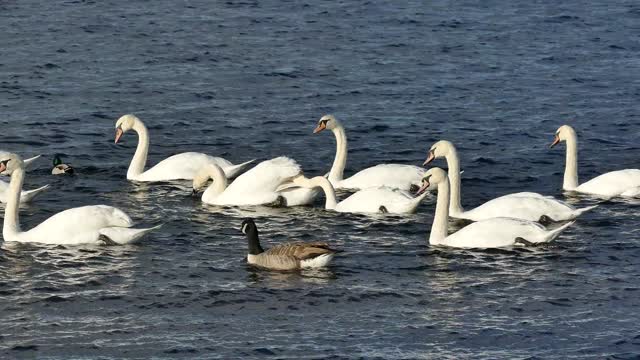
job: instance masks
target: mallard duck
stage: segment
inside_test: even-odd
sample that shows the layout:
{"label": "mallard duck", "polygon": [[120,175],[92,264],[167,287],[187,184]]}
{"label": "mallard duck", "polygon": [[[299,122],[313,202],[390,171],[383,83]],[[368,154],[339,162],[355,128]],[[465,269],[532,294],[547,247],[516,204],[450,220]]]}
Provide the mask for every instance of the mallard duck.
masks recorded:
{"label": "mallard duck", "polygon": [[242,222],[241,231],[247,236],[249,251],[247,257],[248,263],[262,268],[274,270],[295,270],[303,268],[316,268],[326,266],[333,258],[337,250],[331,249],[327,243],[321,242],[293,242],[281,244],[265,251],[260,244],[257,227],[253,219],[247,218]]}
{"label": "mallard duck", "polygon": [[63,163],[60,155],[55,155],[53,161],[53,165],[52,174],[55,175],[66,174],[70,174],[70,175],[74,173],[74,169],[69,165]]}

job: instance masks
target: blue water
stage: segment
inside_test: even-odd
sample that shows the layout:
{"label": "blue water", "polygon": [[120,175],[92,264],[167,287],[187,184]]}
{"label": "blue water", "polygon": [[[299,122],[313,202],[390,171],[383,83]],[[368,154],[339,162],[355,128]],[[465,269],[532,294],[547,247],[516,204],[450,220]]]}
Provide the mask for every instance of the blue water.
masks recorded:
{"label": "blue water", "polygon": [[[434,210],[433,200],[424,203],[416,215],[371,217],[324,212],[321,199],[313,208],[279,209],[224,209],[207,206],[189,196],[189,183],[133,184],[124,177],[138,139],[126,134],[122,145],[113,145],[114,122],[121,114],[134,113],[146,122],[151,133],[150,164],[175,153],[194,150],[240,162],[286,155],[296,159],[308,174],[325,174],[333,161],[335,146],[331,133],[311,134],[321,114],[334,113],[345,125],[350,146],[347,174],[384,161],[420,165],[432,143],[444,138],[457,144],[463,167],[463,205],[471,207],[508,192],[533,191],[560,197],[565,148],[547,149],[555,130],[565,122],[575,126],[580,138],[580,178],[585,180],[607,171],[637,167],[640,89],[640,5],[635,1],[432,1],[107,1],[0,1],[0,119],[1,149],[46,157],[26,178],[27,189],[48,183],[53,187],[20,213],[25,229],[66,208],[101,203],[119,206],[142,224],[166,223],[140,245],[115,247],[18,245],[3,242],[0,260],[0,357],[8,359],[235,358],[463,358],[628,359],[640,357],[640,201],[611,200],[583,217],[551,246],[533,249],[478,251],[431,248],[426,242]],[[238,229],[244,216],[255,216],[265,247],[287,240],[324,240],[345,251],[328,270],[288,274],[259,271],[245,265],[246,241]],[[75,177],[51,177],[48,161],[57,152],[78,169]],[[592,199],[568,198],[578,206],[594,203]]]}

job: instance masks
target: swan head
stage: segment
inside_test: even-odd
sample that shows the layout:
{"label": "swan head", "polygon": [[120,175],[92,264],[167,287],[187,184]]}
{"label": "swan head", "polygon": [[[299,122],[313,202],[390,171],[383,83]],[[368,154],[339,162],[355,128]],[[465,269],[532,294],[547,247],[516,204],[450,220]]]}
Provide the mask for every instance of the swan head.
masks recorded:
{"label": "swan head", "polygon": [[315,134],[320,132],[326,129],[331,130],[337,128],[340,124],[336,118],[332,115],[328,114],[323,116],[322,116],[318,122],[318,124],[313,133]]}
{"label": "swan head", "polygon": [[192,187],[193,189],[192,194],[195,195],[203,189],[205,188],[207,184],[211,177],[210,176],[208,172],[204,170],[197,172],[193,179]]}
{"label": "swan head", "polygon": [[432,145],[428,153],[427,159],[424,161],[423,165],[427,165],[435,159],[449,156],[451,152],[455,149],[454,145],[449,141],[445,140],[440,140]]}
{"label": "swan head", "polygon": [[140,120],[134,115],[130,114],[127,114],[120,117],[116,122],[115,129],[116,129],[115,140],[116,145],[124,133],[132,129],[135,124],[135,122]]}
{"label": "swan head", "polygon": [[258,231],[255,223],[253,219],[251,218],[247,218],[245,219],[244,219],[241,225],[241,231],[245,234],[247,234],[254,231]]}
{"label": "swan head", "polygon": [[2,152],[0,155],[0,174],[7,175],[11,175],[16,169],[20,168],[24,169],[24,164],[22,159],[18,154]]}
{"label": "swan head", "polygon": [[448,181],[447,174],[443,169],[435,167],[437,168],[432,168],[427,171],[424,175],[421,181],[421,188],[417,191],[416,196],[421,194],[425,192],[425,191],[434,190],[438,187],[440,183]]}
{"label": "swan head", "polygon": [[570,126],[568,125],[562,125],[556,132],[554,138],[554,140],[550,146],[551,149],[553,147],[562,141],[566,141],[571,138],[575,138],[576,137],[576,133],[574,129]]}

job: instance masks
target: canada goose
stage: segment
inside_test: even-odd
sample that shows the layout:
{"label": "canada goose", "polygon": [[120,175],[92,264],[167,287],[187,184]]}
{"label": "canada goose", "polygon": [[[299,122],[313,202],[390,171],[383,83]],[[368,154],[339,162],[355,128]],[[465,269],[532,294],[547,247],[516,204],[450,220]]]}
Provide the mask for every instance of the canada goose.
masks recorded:
{"label": "canada goose", "polygon": [[281,244],[265,251],[260,244],[257,227],[253,219],[247,218],[242,222],[241,231],[247,236],[249,251],[247,257],[248,263],[259,267],[274,270],[294,270],[304,268],[313,268],[324,267],[331,261],[337,250],[331,249],[327,243],[321,242],[293,242]]}

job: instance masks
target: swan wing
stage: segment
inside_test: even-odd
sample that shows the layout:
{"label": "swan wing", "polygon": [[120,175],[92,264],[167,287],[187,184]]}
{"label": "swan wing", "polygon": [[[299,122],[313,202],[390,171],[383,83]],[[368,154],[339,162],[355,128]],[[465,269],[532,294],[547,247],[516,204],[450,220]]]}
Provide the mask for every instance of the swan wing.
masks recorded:
{"label": "swan wing", "polygon": [[127,228],[133,225],[131,218],[121,210],[114,207],[103,205],[95,205],[69,209],[58,213],[47,219],[32,229],[20,234],[21,238],[25,241],[48,243],[69,244],[91,242],[96,241],[99,234],[100,229],[111,227],[122,227]]}
{"label": "swan wing", "polygon": [[377,213],[381,212],[381,207],[385,208],[387,212],[394,213],[404,213],[406,208],[414,198],[408,192],[401,190],[388,187],[376,187],[374,188],[368,188],[359,191],[351,195],[344,200],[338,203],[335,210],[341,212],[368,213]]}
{"label": "swan wing", "polygon": [[407,191],[411,189],[411,185],[419,186],[425,170],[417,166],[396,164],[381,164],[360,171],[349,178],[345,179],[334,185],[336,188],[349,189],[364,189],[372,187],[387,186],[387,187],[396,188]]}
{"label": "swan wing", "polygon": [[257,205],[269,203],[275,201],[279,195],[276,191],[277,187],[284,182],[300,174],[301,172],[300,166],[292,159],[285,157],[279,157],[273,159],[261,162],[256,166],[238,177],[215,200],[216,204],[239,205]]}
{"label": "swan wing", "polygon": [[516,238],[522,238],[533,243],[537,243],[545,241],[547,233],[546,229],[538,223],[529,221],[511,218],[494,218],[473,223],[450,235],[442,241],[441,245],[464,248],[495,248],[512,246],[516,244]]}
{"label": "swan wing", "polygon": [[620,195],[634,188],[640,187],[640,169],[625,169],[606,173],[596,177],[582,184],[575,189],[578,192],[611,197]]}
{"label": "swan wing", "polygon": [[225,169],[233,166],[233,164],[227,160],[219,157],[213,157],[202,153],[192,152],[187,152],[171,156],[163,160],[134,179],[138,181],[157,181],[180,180],[192,180],[200,169],[211,163],[219,166],[227,173]]}
{"label": "swan wing", "polygon": [[506,195],[489,201],[471,210],[464,212],[461,217],[470,220],[477,221],[500,217],[510,217],[524,220],[535,221],[539,221],[541,216],[545,215],[556,221],[573,219],[577,215],[574,208],[563,202],[552,198],[541,196],[510,196]]}

